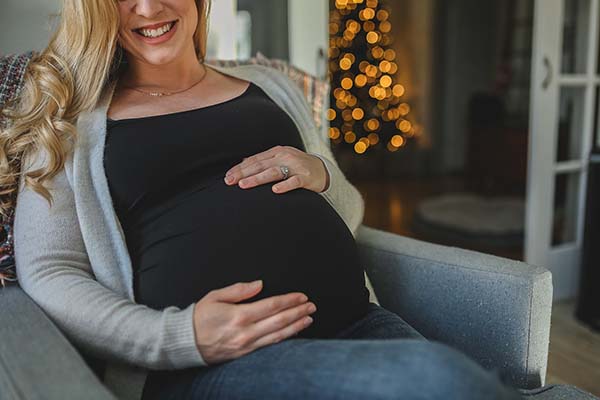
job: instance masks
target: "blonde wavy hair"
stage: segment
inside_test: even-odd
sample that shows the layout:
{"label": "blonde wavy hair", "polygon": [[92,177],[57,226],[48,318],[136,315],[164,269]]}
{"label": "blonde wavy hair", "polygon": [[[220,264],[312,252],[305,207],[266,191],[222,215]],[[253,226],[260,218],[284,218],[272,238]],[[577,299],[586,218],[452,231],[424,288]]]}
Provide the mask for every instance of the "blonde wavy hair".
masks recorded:
{"label": "blonde wavy hair", "polygon": [[[29,171],[23,177],[25,183],[52,204],[52,196],[42,182],[52,178],[61,171],[77,140],[76,121],[80,113],[92,110],[96,105],[105,87],[120,75],[126,67],[123,50],[118,42],[119,22],[118,0],[64,0],[58,26],[45,49],[31,59],[24,77],[24,84],[18,99],[8,102],[0,112],[7,122],[7,127],[0,132],[0,214],[6,218],[15,206],[23,160],[31,155],[35,159],[43,149],[48,153],[48,162],[45,168]],[[196,53],[201,63],[205,60],[211,0],[195,0],[198,10],[199,21],[194,36]]]}

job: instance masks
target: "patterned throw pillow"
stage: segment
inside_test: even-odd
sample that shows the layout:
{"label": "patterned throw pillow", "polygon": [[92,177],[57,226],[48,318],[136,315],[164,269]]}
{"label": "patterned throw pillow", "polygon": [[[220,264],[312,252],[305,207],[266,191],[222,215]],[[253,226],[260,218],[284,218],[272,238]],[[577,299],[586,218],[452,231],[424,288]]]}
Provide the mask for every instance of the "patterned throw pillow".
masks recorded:
{"label": "patterned throw pillow", "polygon": [[[307,101],[312,106],[313,116],[317,128],[322,128],[324,121],[324,104],[330,88],[329,82],[321,80],[302,70],[291,65],[286,60],[270,59],[258,52],[256,56],[247,60],[229,60],[207,59],[206,62],[211,65],[224,66],[229,66],[249,64],[258,64],[276,68],[284,73],[295,82],[302,89]],[[0,56],[0,110],[8,100],[18,97],[22,86],[24,73],[29,62],[36,53],[31,51],[23,54]],[[14,259],[13,238],[12,229],[14,218],[14,209],[11,209],[6,218],[0,216],[0,283],[4,288],[5,282],[17,282]],[[0,130],[6,126],[0,115]]]}
{"label": "patterned throw pillow", "polygon": [[[15,98],[19,95],[23,82],[24,73],[29,62],[35,53],[31,51],[23,54],[11,55],[0,57],[0,110],[8,100]],[[14,261],[13,238],[12,229],[14,217],[14,209],[8,211],[8,214],[6,218],[0,216],[0,282],[3,288],[6,281],[11,282],[16,282],[16,277]],[[7,126],[0,114],[0,131]]]}

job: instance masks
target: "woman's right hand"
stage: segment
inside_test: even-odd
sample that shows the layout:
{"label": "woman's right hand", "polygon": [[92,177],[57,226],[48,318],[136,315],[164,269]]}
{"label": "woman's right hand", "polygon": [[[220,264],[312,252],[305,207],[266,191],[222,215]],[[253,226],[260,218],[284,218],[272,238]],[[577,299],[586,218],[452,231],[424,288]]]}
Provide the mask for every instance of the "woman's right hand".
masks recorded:
{"label": "woman's right hand", "polygon": [[258,348],[281,341],[296,334],[311,324],[313,319],[307,316],[317,311],[313,302],[308,302],[307,296],[300,292],[295,292],[265,298],[255,302],[240,304],[236,303],[256,295],[262,290],[262,280],[253,282],[239,282],[223,288],[212,290],[196,303],[194,310],[194,327],[197,346],[205,362],[209,365],[235,359],[253,351]]}

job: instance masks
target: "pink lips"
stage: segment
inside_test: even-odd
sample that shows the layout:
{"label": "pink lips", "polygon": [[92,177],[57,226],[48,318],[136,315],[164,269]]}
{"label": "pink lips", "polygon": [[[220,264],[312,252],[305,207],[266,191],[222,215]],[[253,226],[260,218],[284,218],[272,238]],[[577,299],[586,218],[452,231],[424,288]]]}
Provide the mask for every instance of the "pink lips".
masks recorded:
{"label": "pink lips", "polygon": [[151,25],[143,26],[135,29],[135,30],[144,29],[156,29],[161,27],[167,24],[176,21],[166,21],[164,22]]}
{"label": "pink lips", "polygon": [[[169,40],[173,36],[177,29],[178,25],[178,21],[175,22],[170,31],[166,33],[161,36],[153,38],[147,37],[141,34],[138,30],[134,30],[134,31],[139,39],[148,44],[156,45],[161,44]],[[166,23],[160,23],[162,24],[157,24],[145,26],[143,29],[155,29],[166,25]]]}

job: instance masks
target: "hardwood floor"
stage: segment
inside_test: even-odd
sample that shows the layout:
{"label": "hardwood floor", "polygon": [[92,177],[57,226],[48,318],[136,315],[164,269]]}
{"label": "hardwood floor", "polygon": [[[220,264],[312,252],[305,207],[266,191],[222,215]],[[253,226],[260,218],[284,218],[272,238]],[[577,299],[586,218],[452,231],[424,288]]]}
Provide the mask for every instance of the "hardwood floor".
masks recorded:
{"label": "hardwood floor", "polygon": [[[558,302],[553,305],[547,378],[547,384],[558,383],[572,384],[600,397],[600,333],[596,333],[576,320],[574,316],[575,300]],[[361,182],[354,183],[364,197],[366,205],[364,223],[368,226],[427,241],[432,241],[425,237],[420,237],[411,229],[412,218],[419,200],[446,192],[464,190],[464,184],[458,178],[444,178],[435,180],[417,179],[401,179]],[[509,258],[523,260],[523,248],[484,248],[470,247],[470,249]]]}
{"label": "hardwood floor", "polygon": [[523,259],[523,246],[509,247],[490,247],[466,242],[460,243],[444,241],[439,238],[434,239],[420,235],[413,227],[413,219],[418,205],[421,200],[446,193],[467,191],[464,180],[459,176],[450,176],[430,179],[424,178],[409,178],[385,179],[353,182],[365,199],[365,209],[364,224],[379,229],[422,240],[445,245],[452,245],[499,256],[519,260]]}
{"label": "hardwood floor", "polygon": [[575,300],[553,303],[553,305],[547,378],[547,384],[558,383],[565,383],[574,385],[595,395],[600,397],[600,333],[595,332],[574,318]]}

